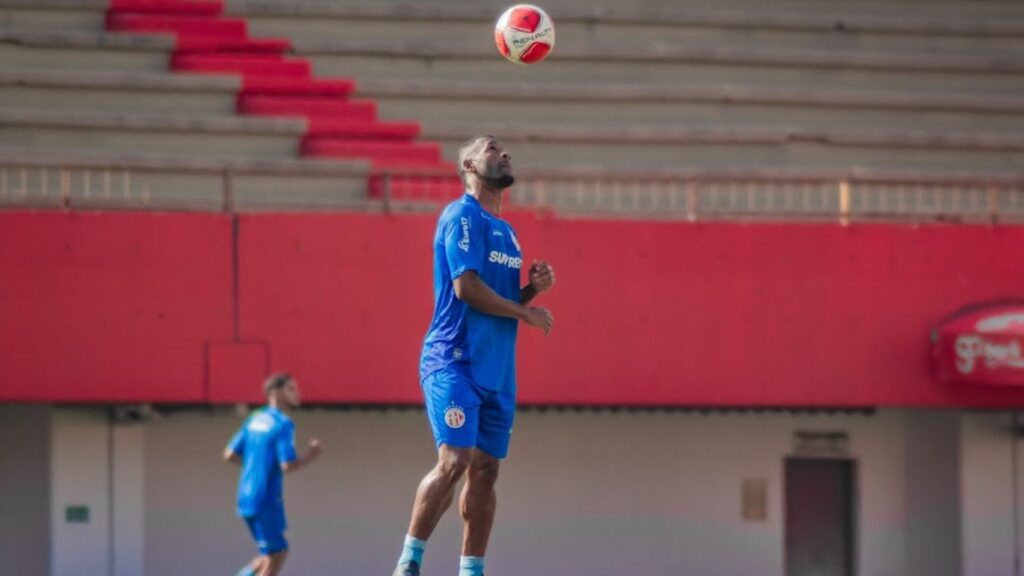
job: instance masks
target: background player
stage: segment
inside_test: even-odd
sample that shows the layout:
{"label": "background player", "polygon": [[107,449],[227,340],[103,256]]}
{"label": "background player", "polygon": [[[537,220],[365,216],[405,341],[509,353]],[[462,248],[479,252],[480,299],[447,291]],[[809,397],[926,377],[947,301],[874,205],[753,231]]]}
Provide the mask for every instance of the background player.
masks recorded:
{"label": "background player", "polygon": [[237,512],[246,522],[259,549],[259,555],[238,572],[238,576],[277,576],[287,556],[288,543],[283,536],[287,526],[283,500],[283,473],[296,471],[318,458],[322,449],[318,439],[310,440],[308,454],[298,459],[294,446],[294,423],[285,411],[300,406],[299,391],[295,381],[288,373],[278,373],[267,378],[263,384],[268,406],[253,413],[231,439],[224,453],[224,459],[242,466],[238,487]]}

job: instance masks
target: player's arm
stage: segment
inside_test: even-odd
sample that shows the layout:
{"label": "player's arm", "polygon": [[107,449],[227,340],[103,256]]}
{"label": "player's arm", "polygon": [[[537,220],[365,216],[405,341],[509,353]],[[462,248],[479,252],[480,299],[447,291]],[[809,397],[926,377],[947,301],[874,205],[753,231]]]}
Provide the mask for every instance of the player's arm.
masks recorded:
{"label": "player's arm", "polygon": [[241,465],[242,459],[240,455],[232,450],[230,447],[225,448],[223,456],[224,461],[230,463],[234,464]]}
{"label": "player's arm", "polygon": [[546,309],[528,307],[519,302],[505,298],[497,293],[480,278],[478,273],[485,261],[485,248],[484,225],[470,213],[449,219],[443,232],[446,256],[456,297],[481,313],[521,320],[534,327],[544,330],[545,334],[550,330],[553,319],[550,313]]}
{"label": "player's arm", "polygon": [[223,458],[225,462],[238,465],[242,465],[242,454],[244,447],[246,428],[244,424],[230,440],[223,453]]}
{"label": "player's arm", "polygon": [[306,467],[320,456],[322,449],[319,440],[315,438],[310,440],[308,450],[304,456],[297,457],[294,445],[294,429],[290,426],[281,436],[278,440],[277,450],[280,463],[281,470],[286,473],[292,473]]}
{"label": "player's arm", "polygon": [[541,329],[547,334],[552,326],[553,318],[549,311],[543,308],[531,307],[505,298],[498,294],[481,279],[475,270],[467,270],[452,281],[456,297],[479,312],[496,316],[511,318],[523,321],[529,325]]}

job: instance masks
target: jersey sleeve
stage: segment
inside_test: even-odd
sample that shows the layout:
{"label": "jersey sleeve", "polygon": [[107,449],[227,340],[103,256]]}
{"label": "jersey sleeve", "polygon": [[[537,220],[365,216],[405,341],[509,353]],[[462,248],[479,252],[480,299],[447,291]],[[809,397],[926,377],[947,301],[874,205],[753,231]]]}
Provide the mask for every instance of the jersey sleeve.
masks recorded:
{"label": "jersey sleeve", "polygon": [[245,422],[231,438],[227,446],[230,451],[241,456],[244,455],[244,449],[246,437],[246,427],[248,420],[245,421]]}
{"label": "jersey sleeve", "polygon": [[284,424],[277,439],[275,449],[279,463],[288,463],[296,460],[297,458],[294,442],[294,424],[290,422]]}
{"label": "jersey sleeve", "polygon": [[444,237],[445,252],[452,282],[469,270],[481,271],[485,261],[485,233],[483,220],[469,211],[463,210],[458,212],[445,224]]}

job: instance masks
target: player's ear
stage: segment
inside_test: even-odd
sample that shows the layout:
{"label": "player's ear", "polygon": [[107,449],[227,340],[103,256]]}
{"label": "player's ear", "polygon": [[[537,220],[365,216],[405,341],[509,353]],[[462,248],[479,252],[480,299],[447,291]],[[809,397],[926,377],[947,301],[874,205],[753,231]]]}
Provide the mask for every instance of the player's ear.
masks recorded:
{"label": "player's ear", "polygon": [[463,160],[463,168],[464,172],[469,173],[475,173],[474,169],[474,165],[472,159],[468,158]]}

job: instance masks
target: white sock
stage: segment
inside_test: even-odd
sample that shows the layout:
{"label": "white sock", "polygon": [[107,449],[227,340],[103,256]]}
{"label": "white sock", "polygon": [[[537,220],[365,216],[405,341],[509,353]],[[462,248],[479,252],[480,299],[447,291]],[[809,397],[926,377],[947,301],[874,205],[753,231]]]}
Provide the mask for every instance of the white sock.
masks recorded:
{"label": "white sock", "polygon": [[459,576],[483,576],[485,560],[483,557],[465,556],[460,556],[460,567]]}

